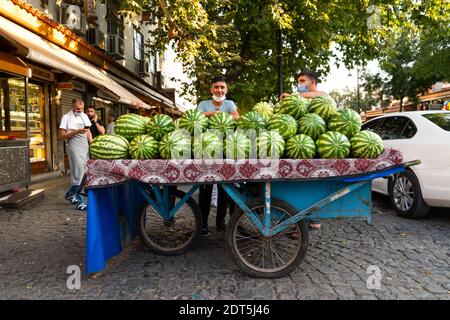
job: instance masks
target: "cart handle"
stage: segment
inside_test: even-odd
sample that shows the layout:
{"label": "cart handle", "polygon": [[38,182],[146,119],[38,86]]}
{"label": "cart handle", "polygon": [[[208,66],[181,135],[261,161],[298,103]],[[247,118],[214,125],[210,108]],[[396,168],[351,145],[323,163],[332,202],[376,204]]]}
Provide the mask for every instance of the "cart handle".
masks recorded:
{"label": "cart handle", "polygon": [[404,167],[407,168],[421,164],[421,160],[417,160],[419,159],[410,161],[404,163]]}

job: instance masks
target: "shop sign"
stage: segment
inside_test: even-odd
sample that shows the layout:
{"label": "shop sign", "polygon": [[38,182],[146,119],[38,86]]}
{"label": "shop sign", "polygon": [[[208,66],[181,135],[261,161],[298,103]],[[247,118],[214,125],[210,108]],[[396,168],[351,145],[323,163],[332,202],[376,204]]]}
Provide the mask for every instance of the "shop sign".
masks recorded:
{"label": "shop sign", "polygon": [[32,78],[39,79],[51,82],[54,82],[54,74],[51,72],[42,68],[32,65],[28,64],[32,72]]}
{"label": "shop sign", "polygon": [[86,85],[83,83],[73,80],[71,81],[73,85],[73,89],[83,92],[87,91],[86,90]]}
{"label": "shop sign", "polygon": [[61,82],[57,83],[57,89],[62,90],[73,90],[74,88],[74,84],[71,82]]}

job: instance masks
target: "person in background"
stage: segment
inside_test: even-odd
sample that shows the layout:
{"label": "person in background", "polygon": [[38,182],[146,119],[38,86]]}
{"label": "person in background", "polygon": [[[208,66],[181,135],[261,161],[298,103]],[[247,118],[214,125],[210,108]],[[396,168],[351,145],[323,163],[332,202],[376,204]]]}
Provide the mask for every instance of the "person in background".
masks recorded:
{"label": "person in background", "polygon": [[91,122],[90,130],[93,138],[101,134],[104,134],[106,130],[105,129],[101,120],[98,119],[98,115],[97,115],[95,106],[89,105],[86,109],[86,113],[88,117]]}
{"label": "person in background", "polygon": [[108,118],[108,123],[106,131],[107,134],[115,134],[115,115],[111,114]]}
{"label": "person in background", "polygon": [[[227,80],[223,75],[212,77],[210,91],[212,95],[212,99],[199,102],[198,108],[206,117],[210,117],[219,112],[225,112],[230,114],[235,120],[239,120],[239,113],[235,104],[232,100],[226,100],[226,95],[228,92]],[[203,223],[201,235],[206,236],[209,234],[208,229],[208,217],[210,212],[212,195],[213,185],[201,185],[199,192],[199,203],[203,218]],[[225,219],[228,206],[229,208],[230,201],[227,194],[221,187],[217,187],[217,208],[216,225],[217,231],[222,232],[226,231]],[[230,207],[230,215],[232,209]]]}
{"label": "person in background", "polygon": [[[82,183],[85,173],[85,168],[86,164],[89,159],[89,145],[92,140],[92,135],[89,129],[91,126],[91,121],[83,111],[84,109],[84,102],[78,98],[72,100],[72,110],[65,114],[62,117],[58,132],[58,139],[67,141],[67,152],[69,161],[71,176],[71,187],[64,197],[73,203],[79,204],[83,204],[83,198],[80,194],[83,187]],[[85,206],[80,208],[85,211]]]}
{"label": "person in background", "polygon": [[[317,86],[318,84],[318,78],[316,73],[313,70],[305,69],[298,74],[297,79],[297,94],[302,97],[311,99],[322,95],[326,95],[326,93],[318,90]],[[309,227],[313,229],[320,229],[321,227],[320,220],[311,219],[307,221]],[[284,99],[286,97],[290,95],[289,93],[283,93],[280,97],[280,99]]]}

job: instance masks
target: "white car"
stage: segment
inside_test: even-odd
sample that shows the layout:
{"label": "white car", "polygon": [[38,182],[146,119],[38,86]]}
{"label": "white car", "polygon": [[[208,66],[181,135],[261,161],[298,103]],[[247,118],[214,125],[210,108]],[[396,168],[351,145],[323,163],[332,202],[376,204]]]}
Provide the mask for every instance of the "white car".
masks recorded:
{"label": "white car", "polygon": [[410,168],[391,179],[374,179],[372,185],[372,190],[389,196],[395,209],[400,216],[408,218],[420,218],[427,215],[431,207],[450,207],[450,111],[410,111],[412,112],[391,113],[370,120],[363,124],[362,129],[374,131],[382,137],[385,147],[391,147],[401,151],[405,161],[420,160],[421,164]]}

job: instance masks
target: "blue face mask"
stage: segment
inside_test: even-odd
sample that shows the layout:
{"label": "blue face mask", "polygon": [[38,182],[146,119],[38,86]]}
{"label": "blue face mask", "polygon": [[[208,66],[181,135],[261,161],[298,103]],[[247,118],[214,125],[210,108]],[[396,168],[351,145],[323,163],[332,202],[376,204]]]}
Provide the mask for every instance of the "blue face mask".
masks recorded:
{"label": "blue face mask", "polygon": [[297,92],[300,93],[304,93],[309,91],[309,88],[305,85],[297,85]]}

